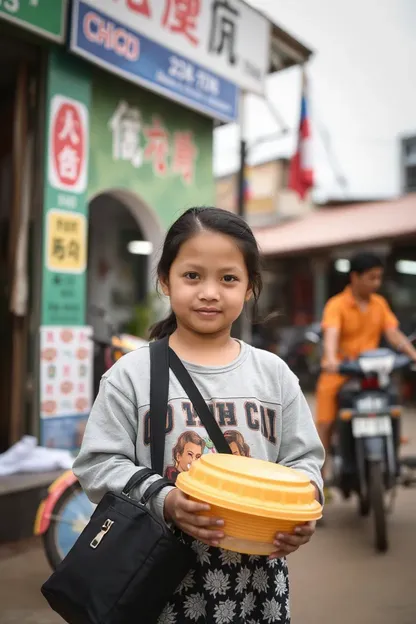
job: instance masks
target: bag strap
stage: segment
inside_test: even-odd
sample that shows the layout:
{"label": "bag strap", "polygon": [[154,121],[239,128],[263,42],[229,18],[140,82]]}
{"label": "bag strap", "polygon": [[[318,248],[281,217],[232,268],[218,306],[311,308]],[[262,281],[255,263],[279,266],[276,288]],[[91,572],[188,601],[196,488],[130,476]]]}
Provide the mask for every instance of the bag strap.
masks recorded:
{"label": "bag strap", "polygon": [[193,405],[218,453],[231,454],[232,452],[218,424],[187,370],[178,356],[171,348],[168,349],[169,357],[169,363],[171,368]]}
{"label": "bag strap", "polygon": [[153,496],[157,495],[161,490],[168,486],[173,486],[172,482],[166,478],[161,478],[150,485],[146,491],[143,495],[141,499],[141,504],[146,505]]}
{"label": "bag strap", "polygon": [[133,488],[138,486],[151,476],[157,473],[146,467],[139,470],[135,473],[133,475],[129,480],[121,493],[128,496]]}
{"label": "bag strap", "polygon": [[162,475],[164,467],[165,434],[169,386],[169,368],[168,345],[168,337],[162,339],[149,344],[150,354],[150,434],[151,456],[151,464],[152,468],[157,474]]}

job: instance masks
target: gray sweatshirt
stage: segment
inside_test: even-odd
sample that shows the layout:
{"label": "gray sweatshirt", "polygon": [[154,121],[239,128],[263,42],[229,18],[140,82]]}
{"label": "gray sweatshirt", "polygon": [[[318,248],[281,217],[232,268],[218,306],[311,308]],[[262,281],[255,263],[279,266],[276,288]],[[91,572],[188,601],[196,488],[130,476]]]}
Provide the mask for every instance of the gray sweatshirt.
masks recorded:
{"label": "gray sweatshirt", "polygon": [[[214,415],[234,453],[271,461],[301,470],[322,490],[321,467],[324,460],[324,453],[309,408],[296,377],[282,360],[273,354],[241,343],[241,352],[237,359],[226,366],[208,367],[185,363],[186,367]],[[149,424],[150,366],[149,347],[146,345],[120,359],[103,377],[98,395],[91,412],[80,452],[75,462],[74,471],[89,498],[97,504],[108,490],[119,494],[139,466],[150,466],[150,437]],[[171,371],[170,378],[165,447],[165,475],[174,481],[179,472],[187,470],[192,462],[204,453],[215,452],[213,445],[179,382]],[[166,488],[150,502],[153,511],[163,518],[164,501],[171,488]],[[149,485],[159,477],[152,476],[132,493],[133,497],[140,498]]]}

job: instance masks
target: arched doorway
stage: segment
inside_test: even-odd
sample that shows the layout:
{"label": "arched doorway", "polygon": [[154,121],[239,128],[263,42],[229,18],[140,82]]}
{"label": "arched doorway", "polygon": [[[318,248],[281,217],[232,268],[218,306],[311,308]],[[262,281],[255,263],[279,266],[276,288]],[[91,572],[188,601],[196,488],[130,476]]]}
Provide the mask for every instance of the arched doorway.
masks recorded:
{"label": "arched doorway", "polygon": [[154,290],[155,269],[163,237],[163,230],[155,213],[139,198],[131,192],[119,189],[111,189],[99,194],[92,199],[89,206],[89,225],[87,295],[87,323],[93,327],[95,336],[104,338],[108,336],[108,324],[94,312],[94,308],[101,308],[119,331],[131,332],[131,326],[138,308],[146,303],[149,293]]}

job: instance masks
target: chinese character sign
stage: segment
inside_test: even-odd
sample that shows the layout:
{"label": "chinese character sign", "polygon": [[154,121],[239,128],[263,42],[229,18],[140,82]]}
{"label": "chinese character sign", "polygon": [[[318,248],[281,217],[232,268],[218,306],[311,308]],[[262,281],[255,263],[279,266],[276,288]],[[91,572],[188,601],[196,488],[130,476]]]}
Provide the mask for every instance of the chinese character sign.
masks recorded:
{"label": "chinese character sign", "polygon": [[84,105],[71,99],[56,94],[51,103],[49,145],[50,149],[49,168],[49,183],[54,187],[60,190],[71,191],[75,193],[82,193],[86,190],[88,161],[88,111]]}
{"label": "chinese character sign", "polygon": [[127,6],[129,9],[135,13],[142,15],[146,17],[151,17],[150,6],[150,0],[126,0]]}
{"label": "chinese character sign", "polygon": [[162,20],[162,26],[174,33],[182,34],[192,45],[197,46],[199,42],[196,36],[198,25],[198,19],[200,18],[201,0],[167,0],[165,4],[165,8]]}
{"label": "chinese character sign", "polygon": [[[94,79],[93,88],[94,96],[90,110],[91,134],[89,196],[94,197],[108,189],[120,189],[136,197],[153,212],[164,228],[168,228],[177,215],[185,206],[196,205],[203,199],[204,203],[213,203],[215,195],[214,178],[212,168],[213,124],[209,117],[195,113],[173,102],[167,105],[166,100],[107,73],[101,72]],[[96,269],[106,273],[105,262]]]}
{"label": "chinese character sign", "polygon": [[163,124],[162,120],[157,117],[153,117],[152,121],[152,125],[145,128],[144,132],[146,139],[145,159],[152,163],[153,170],[156,175],[163,176],[167,173],[168,168],[167,159],[169,152],[169,134]]}
{"label": "chinese character sign", "polygon": [[87,244],[87,195],[89,152],[89,110],[91,99],[91,83],[89,75],[79,70],[79,66],[57,47],[48,55],[47,98],[47,137],[45,143],[45,186],[43,212],[43,267],[41,301],[41,325],[73,326],[85,324],[85,315]]}
{"label": "chinese character sign", "polygon": [[[78,0],[82,4],[94,8],[110,18],[119,22],[120,26],[126,26],[139,35],[143,35],[153,41],[219,75],[245,90],[259,93],[263,93],[265,78],[268,71],[270,39],[270,23],[265,17],[240,0]],[[101,36],[105,39],[109,34],[109,24],[104,20],[100,27]]]}
{"label": "chinese character sign", "polygon": [[82,273],[86,267],[87,243],[87,221],[86,216],[77,212],[56,210],[50,210],[47,215],[46,232],[46,266],[51,271],[66,273]]}
{"label": "chinese character sign", "polygon": [[164,177],[168,175],[179,177],[186,186],[194,183],[194,173],[199,152],[195,142],[192,130],[179,130],[170,132],[161,117],[153,114],[150,124],[144,123],[140,109],[121,100],[108,123],[108,128],[112,135],[112,154],[115,161],[122,160],[130,162],[133,167],[138,168],[145,164],[150,164],[154,175]]}
{"label": "chinese character sign", "polygon": [[[238,113],[239,87],[196,61],[201,44],[198,31],[203,4],[201,0],[161,1],[157,4],[153,1],[128,3],[124,0],[120,0],[119,7],[114,16],[103,8],[102,4],[108,7],[108,3],[93,3],[80,0],[75,0],[72,16],[71,50],[134,83],[144,86],[184,105],[226,122],[237,120]],[[115,113],[111,123],[113,131],[119,133],[115,146],[117,157],[127,158],[126,149],[134,166],[141,166],[141,147],[133,142],[142,121],[133,108],[127,111],[121,102],[120,107]],[[196,50],[188,58],[147,36],[146,25],[156,19],[155,7],[164,9],[160,16],[159,32],[185,39],[187,45]],[[210,51],[207,49],[207,58],[228,51],[233,56],[236,30],[230,31],[224,9],[213,21],[224,25],[224,31],[217,41],[218,28],[211,29]],[[135,29],[136,22],[142,22],[142,31]],[[158,155],[163,146],[158,143]]]}
{"label": "chinese character sign", "polygon": [[237,62],[236,50],[238,31],[238,24],[240,13],[236,5],[225,0],[215,0],[212,5],[212,9],[209,40],[209,49],[211,53],[218,55],[222,55],[226,57],[230,65],[235,66]]}
{"label": "chinese character sign", "polygon": [[172,169],[173,173],[177,174],[182,177],[183,181],[187,184],[192,184],[194,181],[194,164],[199,152],[193,140],[192,132],[188,131],[179,131],[174,133],[173,142],[173,148]]}
{"label": "chinese character sign", "polygon": [[141,166],[143,162],[143,149],[140,142],[140,135],[142,128],[142,124],[140,111],[134,107],[129,107],[126,102],[121,101],[110,120],[108,126],[113,135],[113,160],[124,160],[130,162],[133,166],[137,168]]}

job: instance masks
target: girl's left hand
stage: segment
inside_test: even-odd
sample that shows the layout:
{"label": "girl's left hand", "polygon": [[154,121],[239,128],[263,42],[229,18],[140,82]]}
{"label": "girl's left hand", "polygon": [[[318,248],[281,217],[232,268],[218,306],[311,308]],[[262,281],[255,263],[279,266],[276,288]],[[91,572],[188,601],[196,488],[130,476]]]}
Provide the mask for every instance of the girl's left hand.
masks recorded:
{"label": "girl's left hand", "polygon": [[279,533],[277,534],[273,545],[276,546],[276,551],[271,554],[269,558],[271,559],[282,558],[298,550],[299,547],[309,542],[315,531],[316,526],[316,522],[309,522],[296,528],[294,534],[285,534]]}

